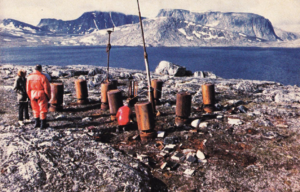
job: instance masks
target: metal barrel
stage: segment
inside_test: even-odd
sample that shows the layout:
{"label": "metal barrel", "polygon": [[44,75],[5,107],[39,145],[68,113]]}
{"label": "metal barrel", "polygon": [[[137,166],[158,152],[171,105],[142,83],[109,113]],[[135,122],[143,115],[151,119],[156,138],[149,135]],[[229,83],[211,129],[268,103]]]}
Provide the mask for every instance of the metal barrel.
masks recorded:
{"label": "metal barrel", "polygon": [[141,131],[150,131],[154,130],[155,124],[154,116],[151,102],[147,101],[149,102],[139,102],[135,104],[136,120],[137,118],[138,129]]}
{"label": "metal barrel", "polygon": [[86,80],[80,79],[79,79],[75,81],[75,85],[77,100],[78,98],[77,102],[82,104],[87,102],[88,95],[87,84]]}
{"label": "metal barrel", "polygon": [[115,120],[115,117],[119,108],[123,106],[122,94],[120,90],[116,89],[112,90],[111,90],[107,92],[109,105],[111,115],[111,119],[114,120]]}
{"label": "metal barrel", "polygon": [[129,80],[128,89],[128,98],[132,98],[137,96],[138,86],[138,82],[133,80]]}
{"label": "metal barrel", "polygon": [[210,83],[208,84],[204,84],[203,83],[202,88],[203,104],[206,105],[214,105],[215,103],[215,93],[214,84],[210,84]]}
{"label": "metal barrel", "polygon": [[101,86],[101,109],[103,110],[107,110],[109,107],[108,102],[108,98],[107,93],[108,91],[113,89],[114,87],[113,83],[109,82],[104,82],[106,83],[102,83]]}
{"label": "metal barrel", "polygon": [[111,87],[111,91],[113,89],[117,89],[118,81],[113,79],[111,79],[110,81]]}
{"label": "metal barrel", "polygon": [[162,88],[163,84],[163,81],[162,81],[158,79],[153,79],[151,82],[151,87],[154,89],[153,94],[155,102],[159,102],[159,100],[161,97]]}
{"label": "metal barrel", "polygon": [[184,92],[179,92],[178,94],[177,92],[176,105],[176,116],[178,117],[187,119],[190,115],[191,109],[191,97],[190,93]]}
{"label": "metal barrel", "polygon": [[53,112],[62,110],[63,98],[64,91],[64,87],[63,83],[52,83],[50,84],[51,90],[51,97],[50,102],[49,100],[50,106],[49,111]]}

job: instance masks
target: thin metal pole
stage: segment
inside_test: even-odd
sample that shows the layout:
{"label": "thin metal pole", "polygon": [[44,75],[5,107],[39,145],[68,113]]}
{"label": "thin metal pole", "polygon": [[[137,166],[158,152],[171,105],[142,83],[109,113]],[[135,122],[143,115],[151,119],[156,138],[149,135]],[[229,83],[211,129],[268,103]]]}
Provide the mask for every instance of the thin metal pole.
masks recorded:
{"label": "thin metal pole", "polygon": [[108,42],[106,50],[107,54],[107,74],[106,81],[109,82],[109,65],[110,51],[111,47],[110,40],[111,33],[114,32],[110,30],[106,31],[108,32],[109,38],[108,37]]}
{"label": "thin metal pole", "polygon": [[147,75],[148,87],[148,98],[149,102],[151,102],[153,109],[153,113],[155,110],[155,106],[153,96],[153,88],[151,87],[151,83],[149,67],[148,58],[148,54],[147,56],[145,41],[143,28],[141,14],[140,10],[139,1],[137,0],[138,9],[139,15],[139,20],[141,28],[142,37],[143,41],[144,54],[144,58]]}

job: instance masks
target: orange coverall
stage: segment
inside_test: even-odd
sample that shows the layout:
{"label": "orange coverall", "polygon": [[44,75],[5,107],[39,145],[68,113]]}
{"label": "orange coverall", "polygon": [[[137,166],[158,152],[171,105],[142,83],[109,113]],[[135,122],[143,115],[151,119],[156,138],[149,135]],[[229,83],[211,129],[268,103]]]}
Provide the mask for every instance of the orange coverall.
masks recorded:
{"label": "orange coverall", "polygon": [[27,88],[26,86],[27,94],[28,96],[31,101],[32,111],[33,109],[34,118],[39,118],[42,120],[46,119],[46,117],[48,110],[48,101],[51,97],[51,91],[50,84],[48,80],[45,75],[44,75],[40,72],[36,70],[28,76],[27,81]]}
{"label": "orange coverall", "polygon": [[132,113],[130,108],[127,106],[123,106],[119,108],[117,113],[116,116],[118,120],[118,124],[121,126],[123,126],[129,124],[130,120],[131,113]]}

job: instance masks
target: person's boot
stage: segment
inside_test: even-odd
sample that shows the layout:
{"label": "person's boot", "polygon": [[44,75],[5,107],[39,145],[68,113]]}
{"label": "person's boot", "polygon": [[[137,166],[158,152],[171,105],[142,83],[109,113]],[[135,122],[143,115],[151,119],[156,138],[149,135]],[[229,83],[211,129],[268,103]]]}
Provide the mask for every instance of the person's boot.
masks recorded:
{"label": "person's boot", "polygon": [[46,119],[42,120],[41,119],[40,129],[45,129],[50,125],[46,123]]}
{"label": "person's boot", "polygon": [[36,128],[40,127],[40,119],[38,118],[33,119],[35,120],[34,128]]}

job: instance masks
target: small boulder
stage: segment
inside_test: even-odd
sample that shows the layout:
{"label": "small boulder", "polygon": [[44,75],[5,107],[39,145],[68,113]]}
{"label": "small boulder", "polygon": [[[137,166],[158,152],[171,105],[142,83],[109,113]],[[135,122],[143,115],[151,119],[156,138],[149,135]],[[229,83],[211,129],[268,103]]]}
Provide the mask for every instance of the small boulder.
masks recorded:
{"label": "small boulder", "polygon": [[51,75],[53,77],[58,78],[64,75],[65,74],[61,71],[53,71]]}
{"label": "small boulder", "polygon": [[97,74],[104,74],[105,73],[104,70],[103,70],[99,68],[94,68],[96,69],[92,69],[88,71],[88,76],[95,76]]}
{"label": "small boulder", "polygon": [[167,61],[161,61],[157,67],[156,66],[155,73],[158,74],[162,74],[174,76],[185,76],[186,74],[186,68],[179,65],[177,65]]}
{"label": "small boulder", "polygon": [[191,126],[197,128],[198,128],[199,125],[201,121],[200,119],[195,119],[197,120],[192,121]]}
{"label": "small boulder", "polygon": [[196,154],[197,158],[201,160],[204,160],[205,158],[205,157],[204,153],[199,150],[198,150]]}

